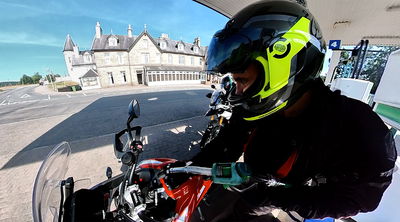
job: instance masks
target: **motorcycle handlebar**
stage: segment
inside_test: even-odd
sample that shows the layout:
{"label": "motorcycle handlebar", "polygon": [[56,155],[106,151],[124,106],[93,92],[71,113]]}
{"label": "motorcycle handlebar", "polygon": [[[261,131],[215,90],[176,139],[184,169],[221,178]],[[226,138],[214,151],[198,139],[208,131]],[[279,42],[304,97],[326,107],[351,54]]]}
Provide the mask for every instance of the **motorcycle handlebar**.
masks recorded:
{"label": "motorcycle handlebar", "polygon": [[192,174],[199,175],[208,176],[212,176],[212,172],[211,168],[194,166],[186,166],[184,167],[177,167],[168,169],[167,173],[173,174],[180,173]]}

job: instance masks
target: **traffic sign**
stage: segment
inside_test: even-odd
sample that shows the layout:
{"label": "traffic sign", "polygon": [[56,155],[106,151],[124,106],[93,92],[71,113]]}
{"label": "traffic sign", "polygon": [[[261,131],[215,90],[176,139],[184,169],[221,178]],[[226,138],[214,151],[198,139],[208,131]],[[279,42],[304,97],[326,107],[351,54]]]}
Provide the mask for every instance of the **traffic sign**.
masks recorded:
{"label": "traffic sign", "polygon": [[328,48],[331,49],[339,49],[341,44],[341,40],[330,40],[329,43]]}

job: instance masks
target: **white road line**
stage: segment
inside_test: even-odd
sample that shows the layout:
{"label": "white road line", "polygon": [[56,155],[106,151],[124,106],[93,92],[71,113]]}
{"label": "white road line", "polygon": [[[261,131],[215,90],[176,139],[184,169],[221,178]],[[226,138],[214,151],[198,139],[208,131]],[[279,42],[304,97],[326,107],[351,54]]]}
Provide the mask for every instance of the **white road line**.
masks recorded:
{"label": "white road line", "polygon": [[87,94],[83,93],[84,96],[87,96]]}
{"label": "white road line", "polygon": [[32,97],[30,95],[26,94],[23,95],[19,98],[25,98]]}
{"label": "white road line", "polygon": [[67,94],[65,95],[69,98],[71,98],[71,95]]}
{"label": "white road line", "polygon": [[48,96],[48,100],[52,99],[51,98],[49,94]]}
{"label": "white road line", "polygon": [[158,100],[158,98],[156,97],[152,98],[147,99],[150,101]]}
{"label": "white road line", "polygon": [[6,100],[4,100],[0,105],[7,105],[5,104]]}

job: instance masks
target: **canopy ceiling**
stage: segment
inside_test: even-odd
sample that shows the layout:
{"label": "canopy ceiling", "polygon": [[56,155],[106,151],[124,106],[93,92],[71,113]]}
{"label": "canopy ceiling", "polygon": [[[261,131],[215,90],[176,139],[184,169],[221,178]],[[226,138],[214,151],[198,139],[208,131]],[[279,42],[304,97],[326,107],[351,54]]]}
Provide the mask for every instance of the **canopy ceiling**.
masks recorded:
{"label": "canopy ceiling", "polygon": [[[356,45],[362,39],[368,39],[371,45],[400,45],[400,0],[310,0],[306,0],[307,6],[311,12],[317,19],[322,29],[323,34],[326,41],[331,40],[341,40],[343,45]],[[208,7],[230,18],[237,12],[244,7],[256,1],[257,0],[193,0]]]}

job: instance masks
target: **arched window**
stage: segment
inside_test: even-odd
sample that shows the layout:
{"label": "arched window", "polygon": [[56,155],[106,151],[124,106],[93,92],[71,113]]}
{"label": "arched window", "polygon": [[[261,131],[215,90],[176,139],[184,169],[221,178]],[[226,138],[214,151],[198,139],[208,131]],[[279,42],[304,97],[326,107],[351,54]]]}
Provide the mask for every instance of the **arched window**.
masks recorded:
{"label": "arched window", "polygon": [[195,46],[193,49],[194,53],[198,53],[199,52],[199,48]]}
{"label": "arched window", "polygon": [[178,46],[178,50],[183,51],[184,49],[184,48],[183,44],[179,43]]}
{"label": "arched window", "polygon": [[117,46],[118,42],[118,40],[116,38],[112,37],[111,36],[108,40],[109,47],[110,46]]}

